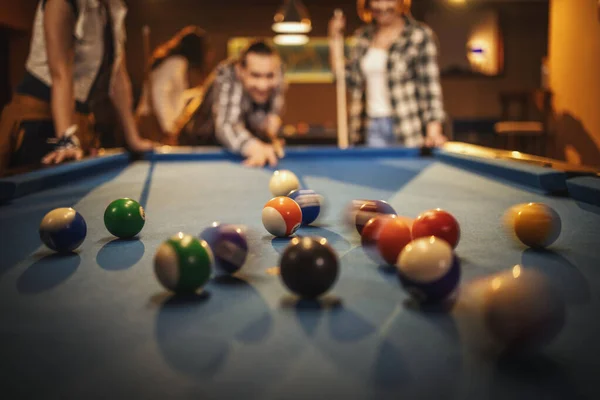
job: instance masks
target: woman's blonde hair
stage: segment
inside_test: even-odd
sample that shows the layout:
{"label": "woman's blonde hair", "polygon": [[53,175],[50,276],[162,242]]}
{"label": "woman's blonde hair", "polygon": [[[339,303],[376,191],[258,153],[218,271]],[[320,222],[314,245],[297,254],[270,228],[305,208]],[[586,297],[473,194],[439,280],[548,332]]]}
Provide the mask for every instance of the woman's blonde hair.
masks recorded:
{"label": "woman's blonde hair", "polygon": [[[370,0],[357,0],[357,11],[360,18],[366,23],[371,23],[373,18],[370,6]],[[410,14],[410,11],[412,0],[397,0],[397,9],[401,14],[405,15]]]}

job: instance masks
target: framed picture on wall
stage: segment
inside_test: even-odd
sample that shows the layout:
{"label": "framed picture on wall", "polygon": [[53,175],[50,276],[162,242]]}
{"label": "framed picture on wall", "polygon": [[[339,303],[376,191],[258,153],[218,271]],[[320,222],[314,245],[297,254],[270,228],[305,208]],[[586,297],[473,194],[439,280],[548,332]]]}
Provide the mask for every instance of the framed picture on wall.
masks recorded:
{"label": "framed picture on wall", "polygon": [[504,58],[503,37],[500,27],[498,13],[494,10],[437,8],[432,10],[425,15],[425,23],[430,26],[437,35],[440,49],[439,54],[439,62],[442,75],[449,76],[467,75],[494,76],[502,75],[504,68]]}
{"label": "framed picture on wall", "polygon": [[[280,45],[274,44],[271,38],[247,37],[236,37],[228,40],[228,57],[237,57],[243,49],[255,40],[265,40],[279,52],[286,67],[286,81],[290,83],[331,83],[335,79],[329,65],[329,43],[327,37],[320,37],[310,38],[309,42],[301,46],[296,46]],[[349,51],[353,43],[353,39],[349,38],[346,42],[346,56],[348,56]]]}

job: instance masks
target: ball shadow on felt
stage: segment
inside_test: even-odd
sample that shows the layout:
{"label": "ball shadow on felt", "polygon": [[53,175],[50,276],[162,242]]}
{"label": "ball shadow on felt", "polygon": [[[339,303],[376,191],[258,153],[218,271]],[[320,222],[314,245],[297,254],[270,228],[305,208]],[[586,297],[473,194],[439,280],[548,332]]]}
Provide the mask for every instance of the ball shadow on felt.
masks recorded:
{"label": "ball shadow on felt", "polygon": [[165,361],[175,370],[196,379],[211,379],[222,370],[231,354],[232,347],[237,343],[260,343],[268,338],[272,325],[272,318],[267,305],[254,287],[243,279],[233,276],[219,276],[210,280],[199,294],[185,296],[177,295],[156,298],[159,307],[155,325],[155,335],[159,350]]}
{"label": "ball shadow on felt", "polygon": [[229,344],[226,339],[202,330],[203,310],[209,305],[211,296],[206,290],[196,294],[161,294],[154,296],[153,301],[160,302],[156,321],[155,336],[161,354],[167,363],[176,370],[190,376],[198,378],[209,378],[218,372],[223,365],[229,351]]}
{"label": "ball shadow on felt", "polygon": [[[577,399],[589,398],[578,392],[578,388],[570,378],[568,368],[549,356],[541,353],[531,353],[526,355],[518,354],[508,354],[502,355],[496,360],[490,384],[490,399],[500,399],[509,397],[516,400],[536,398],[555,399]],[[515,384],[526,385],[528,390],[519,392],[515,390]]]}
{"label": "ball shadow on felt", "polygon": [[588,304],[591,300],[591,291],[590,286],[584,275],[580,272],[579,268],[557,252],[547,249],[527,249],[522,253],[521,260],[521,265],[525,268],[530,268],[535,269],[545,275],[563,296],[567,304],[579,305]]}
{"label": "ball shadow on felt", "polygon": [[330,294],[322,296],[318,298],[302,298],[295,295],[289,294],[281,298],[280,305],[282,309],[292,311],[300,325],[308,336],[314,335],[316,329],[325,315],[329,312],[333,313],[338,312],[343,309],[343,305],[342,300],[338,297]]}
{"label": "ball shadow on felt", "polygon": [[124,270],[130,268],[141,260],[145,252],[145,247],[142,241],[136,238],[131,239],[115,239],[108,242],[99,250],[96,257],[96,261],[100,267],[106,270],[115,271]]}
{"label": "ball shadow on felt", "polygon": [[27,294],[36,294],[47,291],[59,286],[69,279],[75,272],[80,264],[81,259],[78,253],[59,254],[55,252],[39,259],[26,269],[18,279],[17,284],[17,288],[20,293]]}

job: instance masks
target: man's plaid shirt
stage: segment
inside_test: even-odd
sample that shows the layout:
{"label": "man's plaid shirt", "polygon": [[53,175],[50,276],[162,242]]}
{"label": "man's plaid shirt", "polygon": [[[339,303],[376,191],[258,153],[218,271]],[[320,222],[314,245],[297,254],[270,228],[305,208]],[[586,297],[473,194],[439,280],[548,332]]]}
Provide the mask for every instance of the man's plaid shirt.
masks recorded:
{"label": "man's plaid shirt", "polygon": [[235,67],[238,60],[224,60],[213,72],[204,85],[205,89],[204,96],[201,103],[181,133],[180,144],[187,145],[209,145],[220,144],[233,153],[240,153],[246,144],[254,140],[269,141],[264,125],[266,117],[270,114],[281,116],[284,106],[284,94],[285,86],[283,78],[284,68],[280,70],[279,82],[267,104],[258,105],[254,103],[244,88],[242,82],[235,71]]}
{"label": "man's plaid shirt", "polygon": [[[443,121],[445,117],[437,60],[437,45],[435,35],[429,27],[419,23],[407,15],[403,32],[390,48],[387,67],[388,73],[388,85],[391,105],[393,110],[394,130],[399,143],[409,147],[423,146],[426,124],[432,121]],[[355,43],[350,54],[350,59],[346,66],[346,77],[350,97],[349,118],[350,139],[356,140],[364,135],[368,118],[365,105],[366,98],[365,79],[359,63],[367,52],[375,33],[375,26],[370,24],[355,32]]]}

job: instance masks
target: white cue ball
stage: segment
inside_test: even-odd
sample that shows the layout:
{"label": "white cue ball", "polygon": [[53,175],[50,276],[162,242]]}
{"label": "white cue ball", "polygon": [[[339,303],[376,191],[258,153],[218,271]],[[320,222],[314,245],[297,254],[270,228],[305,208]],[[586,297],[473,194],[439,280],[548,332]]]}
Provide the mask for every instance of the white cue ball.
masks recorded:
{"label": "white cue ball", "polygon": [[292,172],[288,170],[279,170],[274,172],[270,180],[269,185],[269,189],[273,196],[287,196],[291,191],[299,189],[300,187],[299,181],[296,175]]}
{"label": "white cue ball", "polygon": [[488,329],[506,350],[513,351],[524,351],[537,349],[552,341],[561,331],[565,322],[566,312],[566,305],[564,299],[558,290],[543,273],[517,265],[510,270],[495,275],[490,281],[484,298],[484,320]]}

